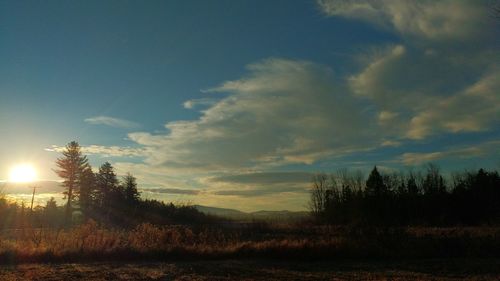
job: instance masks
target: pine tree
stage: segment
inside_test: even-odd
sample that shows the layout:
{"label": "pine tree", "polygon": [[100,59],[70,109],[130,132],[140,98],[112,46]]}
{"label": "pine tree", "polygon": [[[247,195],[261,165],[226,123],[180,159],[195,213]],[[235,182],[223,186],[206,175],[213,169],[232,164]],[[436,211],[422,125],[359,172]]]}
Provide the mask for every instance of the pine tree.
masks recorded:
{"label": "pine tree", "polygon": [[82,171],[80,183],[80,195],[79,200],[81,208],[84,213],[88,213],[91,207],[95,203],[96,183],[96,177],[90,165],[86,164]]}
{"label": "pine tree", "polygon": [[137,185],[136,178],[129,173],[127,173],[127,174],[123,179],[123,187],[124,191],[125,199],[128,205],[133,205],[139,201],[140,194],[139,193],[137,189]]}
{"label": "pine tree", "polygon": [[63,157],[57,159],[56,164],[59,169],[55,170],[56,174],[64,180],[62,184],[66,189],[65,193],[67,200],[66,209],[66,213],[65,218],[67,223],[70,221],[72,213],[72,204],[75,199],[79,194],[79,188],[80,178],[85,166],[88,165],[88,160],[86,156],[81,154],[81,149],[79,145],[76,141],[71,141],[73,142],[68,143],[65,149],[62,153]]}
{"label": "pine tree", "polygon": [[102,207],[106,206],[109,207],[114,204],[115,198],[117,193],[119,193],[119,189],[118,180],[116,175],[112,166],[109,162],[105,162],[99,169],[99,171],[96,176],[97,187],[99,191],[98,204]]}
{"label": "pine tree", "polygon": [[386,189],[385,186],[383,178],[378,171],[376,165],[371,172],[367,180],[366,185],[366,192],[368,196],[373,197],[379,197],[384,194]]}

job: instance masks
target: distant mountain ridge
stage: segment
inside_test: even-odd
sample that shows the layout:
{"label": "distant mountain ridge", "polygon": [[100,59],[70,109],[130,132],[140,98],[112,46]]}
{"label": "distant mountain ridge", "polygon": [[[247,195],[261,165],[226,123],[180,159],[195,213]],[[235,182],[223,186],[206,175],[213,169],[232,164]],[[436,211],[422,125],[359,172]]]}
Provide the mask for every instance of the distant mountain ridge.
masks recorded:
{"label": "distant mountain ridge", "polygon": [[245,212],[234,209],[225,208],[211,207],[200,205],[193,205],[198,210],[204,213],[236,220],[254,220],[252,219],[261,220],[298,220],[309,216],[309,212],[303,211],[290,211],[286,210],[276,211],[269,211],[263,210],[252,212]]}

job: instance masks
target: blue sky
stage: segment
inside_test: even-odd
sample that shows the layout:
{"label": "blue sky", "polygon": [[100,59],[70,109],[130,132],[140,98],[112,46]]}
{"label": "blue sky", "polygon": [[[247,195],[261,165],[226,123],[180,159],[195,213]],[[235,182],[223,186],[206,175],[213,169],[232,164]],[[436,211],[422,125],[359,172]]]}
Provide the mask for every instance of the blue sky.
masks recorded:
{"label": "blue sky", "polygon": [[330,172],[346,167],[366,171],[376,163],[386,169],[409,169],[433,161],[447,171],[481,167],[496,169],[500,167],[500,117],[499,21],[491,17],[490,1],[427,1],[411,2],[380,0],[372,1],[243,1],[1,1],[0,9],[0,179],[8,179],[9,168],[16,163],[28,162],[36,166],[41,179],[57,180],[52,170],[60,148],[73,139],[79,141],[95,168],[107,160],[112,163],[120,174],[130,171],[147,190],[142,195],[153,198],[251,210],[264,209],[304,209],[307,203],[308,178],[314,172]]}

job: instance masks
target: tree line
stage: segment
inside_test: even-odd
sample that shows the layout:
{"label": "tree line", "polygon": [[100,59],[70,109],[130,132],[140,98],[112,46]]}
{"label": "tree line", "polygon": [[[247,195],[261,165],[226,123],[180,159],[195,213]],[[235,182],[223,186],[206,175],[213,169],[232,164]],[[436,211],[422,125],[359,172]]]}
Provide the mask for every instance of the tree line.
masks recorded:
{"label": "tree line", "polygon": [[112,165],[107,161],[99,167],[98,171],[94,173],[87,157],[82,152],[80,146],[75,140],[66,145],[61,157],[56,160],[57,169],[55,171],[57,175],[63,179],[62,185],[66,188],[64,192],[66,203],[64,207],[65,211],[64,218],[66,225],[71,224],[77,214],[85,219],[91,218],[97,221],[125,226],[145,222],[151,222],[160,224],[169,223],[187,223],[206,222],[214,219],[203,214],[191,206],[177,206],[171,203],[166,203],[155,200],[141,200],[137,185],[137,180],[132,174],[128,173],[120,180],[117,176]]}
{"label": "tree line", "polygon": [[324,174],[319,174],[313,177],[309,205],[310,209],[317,219],[324,222],[342,224],[363,223],[385,225],[459,225],[500,224],[500,178],[497,171],[487,171],[483,169],[453,173],[447,181],[437,166],[429,163],[424,172],[417,171],[386,173],[380,172],[375,166],[366,179],[360,171],[350,172],[344,169],[330,175]]}

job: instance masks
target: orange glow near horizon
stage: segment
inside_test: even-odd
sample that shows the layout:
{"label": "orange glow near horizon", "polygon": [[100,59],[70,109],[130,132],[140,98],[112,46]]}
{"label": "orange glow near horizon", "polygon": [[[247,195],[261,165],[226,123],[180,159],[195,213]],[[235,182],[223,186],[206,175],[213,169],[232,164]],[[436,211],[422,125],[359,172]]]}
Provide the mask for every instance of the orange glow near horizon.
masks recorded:
{"label": "orange glow near horizon", "polygon": [[31,164],[23,163],[25,164],[21,164],[13,166],[10,170],[9,177],[9,181],[12,182],[17,182],[21,183],[26,182],[31,182],[35,180],[36,180],[37,173],[35,168]]}

